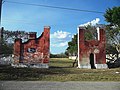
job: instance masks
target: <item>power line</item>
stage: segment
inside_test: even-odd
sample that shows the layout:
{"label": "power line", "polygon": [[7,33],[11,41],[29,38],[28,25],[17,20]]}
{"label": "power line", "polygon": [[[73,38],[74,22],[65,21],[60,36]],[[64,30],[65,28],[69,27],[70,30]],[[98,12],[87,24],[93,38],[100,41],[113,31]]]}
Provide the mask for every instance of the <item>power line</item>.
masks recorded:
{"label": "power line", "polygon": [[85,10],[78,9],[74,8],[70,8],[64,7],[53,6],[40,4],[35,4],[29,3],[19,2],[9,1],[5,0],[5,2],[10,3],[20,4],[25,5],[35,6],[42,7],[52,8],[61,9],[75,11],[80,11],[85,12],[98,13],[103,14],[104,12],[99,11]]}
{"label": "power line", "polygon": [[30,25],[39,25],[39,23],[34,23],[28,22],[24,20],[19,20],[9,19],[5,19],[1,22],[9,22],[16,23],[20,23],[18,22]]}

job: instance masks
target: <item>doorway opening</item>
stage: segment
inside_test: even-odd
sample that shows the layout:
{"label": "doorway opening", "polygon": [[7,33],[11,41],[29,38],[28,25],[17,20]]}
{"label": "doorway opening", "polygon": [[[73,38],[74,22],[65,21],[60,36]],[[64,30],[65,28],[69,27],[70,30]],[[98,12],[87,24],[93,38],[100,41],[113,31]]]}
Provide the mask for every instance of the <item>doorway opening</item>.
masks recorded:
{"label": "doorway opening", "polygon": [[94,64],[94,54],[92,52],[90,55],[90,61],[91,69],[96,69],[96,68]]}

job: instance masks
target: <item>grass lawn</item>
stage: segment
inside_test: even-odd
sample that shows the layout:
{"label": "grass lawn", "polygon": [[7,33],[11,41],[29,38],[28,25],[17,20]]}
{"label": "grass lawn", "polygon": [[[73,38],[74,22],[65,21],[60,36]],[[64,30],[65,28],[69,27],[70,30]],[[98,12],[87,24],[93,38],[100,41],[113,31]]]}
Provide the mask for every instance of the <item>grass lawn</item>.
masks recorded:
{"label": "grass lawn", "polygon": [[[56,58],[54,59],[50,59],[50,68],[48,69],[31,68],[14,68],[10,66],[0,66],[0,80],[10,80],[27,81],[120,81],[120,73],[120,68],[112,69],[81,69],[73,68],[72,66],[72,62],[74,61],[63,58]],[[119,73],[117,73],[115,72],[119,72]]]}

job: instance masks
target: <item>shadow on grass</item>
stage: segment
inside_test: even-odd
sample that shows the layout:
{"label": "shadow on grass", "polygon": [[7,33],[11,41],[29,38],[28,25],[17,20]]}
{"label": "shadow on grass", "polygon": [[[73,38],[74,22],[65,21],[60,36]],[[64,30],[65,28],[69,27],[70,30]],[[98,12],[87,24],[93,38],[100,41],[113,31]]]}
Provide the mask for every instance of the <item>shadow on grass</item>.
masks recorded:
{"label": "shadow on grass", "polygon": [[66,70],[72,68],[70,67],[59,67],[51,66],[51,67],[47,69],[37,68],[16,68],[9,66],[3,65],[1,66],[0,67],[0,80],[35,80],[39,79],[40,80],[44,78],[44,76],[53,75],[60,75],[72,73],[68,70]]}
{"label": "shadow on grass", "polygon": [[78,81],[79,80],[83,81],[88,80],[88,81],[93,80],[93,81],[100,80],[113,81],[111,80],[116,81],[120,81],[120,74],[116,74],[115,72],[120,72],[120,68],[116,69],[101,69],[99,70],[95,69],[97,70],[87,69],[81,69],[73,68],[69,66],[49,66],[51,67],[47,69],[35,68],[14,68],[10,66],[6,66],[2,65],[4,66],[0,66],[0,80],[5,80],[5,81],[9,80],[24,81],[37,81],[35,80],[42,81],[66,81],[67,78],[67,81],[71,81],[74,80]]}

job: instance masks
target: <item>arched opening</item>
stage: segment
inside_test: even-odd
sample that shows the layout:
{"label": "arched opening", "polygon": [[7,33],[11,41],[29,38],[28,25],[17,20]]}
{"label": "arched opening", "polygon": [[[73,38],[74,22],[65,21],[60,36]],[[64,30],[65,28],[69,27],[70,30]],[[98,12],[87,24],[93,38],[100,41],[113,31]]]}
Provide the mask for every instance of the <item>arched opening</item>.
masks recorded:
{"label": "arched opening", "polygon": [[96,68],[94,64],[94,54],[92,52],[90,55],[90,61],[91,69],[96,69]]}

